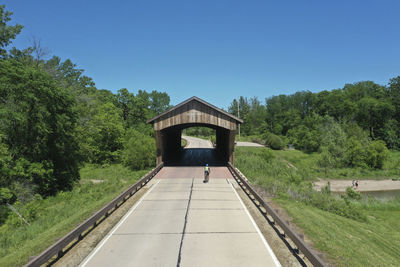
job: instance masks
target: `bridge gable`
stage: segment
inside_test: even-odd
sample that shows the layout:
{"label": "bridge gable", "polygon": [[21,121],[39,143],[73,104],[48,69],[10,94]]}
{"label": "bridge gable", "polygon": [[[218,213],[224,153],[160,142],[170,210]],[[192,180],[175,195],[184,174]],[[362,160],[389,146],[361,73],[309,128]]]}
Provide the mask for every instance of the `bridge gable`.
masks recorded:
{"label": "bridge gable", "polygon": [[192,97],[169,110],[159,115],[148,121],[148,123],[153,123],[154,130],[159,131],[171,127],[180,125],[184,126],[186,124],[210,125],[232,130],[236,130],[237,124],[243,122],[240,119],[196,97]]}

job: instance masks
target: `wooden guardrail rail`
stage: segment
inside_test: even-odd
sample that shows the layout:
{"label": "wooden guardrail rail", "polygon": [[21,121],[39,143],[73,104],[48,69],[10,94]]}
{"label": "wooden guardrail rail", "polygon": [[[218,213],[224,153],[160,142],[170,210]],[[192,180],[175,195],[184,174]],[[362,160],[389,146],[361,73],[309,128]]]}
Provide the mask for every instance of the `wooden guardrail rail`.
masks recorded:
{"label": "wooden guardrail rail", "polygon": [[267,214],[273,218],[273,223],[278,225],[284,232],[284,234],[288,236],[297,247],[307,258],[314,266],[323,267],[327,266],[315,252],[312,248],[307,245],[302,238],[293,231],[290,227],[277,213],[271,206],[262,199],[259,195],[251,186],[247,181],[247,178],[242,174],[230,163],[228,163],[228,167],[235,179],[246,193],[252,200],[267,219],[268,219]]}
{"label": "wooden guardrail rail", "polygon": [[145,175],[138,181],[101,209],[65,236],[57,241],[51,246],[44,251],[39,255],[35,257],[24,266],[29,267],[33,267],[40,266],[47,263],[56,255],[61,256],[63,253],[63,249],[69,245],[75,240],[80,240],[85,232],[97,226],[98,222],[106,217],[123,203],[133,195],[141,188],[149,182],[159,171],[163,166],[163,162],[151,171]]}

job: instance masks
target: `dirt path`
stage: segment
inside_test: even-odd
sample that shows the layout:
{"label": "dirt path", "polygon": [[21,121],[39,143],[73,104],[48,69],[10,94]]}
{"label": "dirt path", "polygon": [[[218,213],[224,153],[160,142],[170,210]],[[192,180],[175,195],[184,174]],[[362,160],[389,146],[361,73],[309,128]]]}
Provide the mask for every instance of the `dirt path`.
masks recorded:
{"label": "dirt path", "polygon": [[[400,190],[400,181],[395,181],[389,179],[385,180],[358,180],[359,185],[357,190],[364,192],[377,191],[381,191]],[[314,183],[314,189],[319,191],[322,188],[327,185],[328,180],[330,183],[330,188],[332,192],[345,192],[347,187],[352,186],[352,180],[331,180],[321,179]]]}

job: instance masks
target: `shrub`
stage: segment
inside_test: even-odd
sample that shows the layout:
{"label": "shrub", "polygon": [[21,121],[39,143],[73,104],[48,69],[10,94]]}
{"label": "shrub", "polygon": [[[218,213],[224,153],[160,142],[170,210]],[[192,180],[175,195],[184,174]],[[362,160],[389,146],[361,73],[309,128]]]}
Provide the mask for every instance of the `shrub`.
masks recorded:
{"label": "shrub", "polygon": [[154,138],[143,134],[131,128],[127,134],[127,139],[122,155],[122,160],[125,166],[129,167],[134,170],[138,170],[153,166],[155,165],[156,154],[155,153],[155,143]]}
{"label": "shrub", "polygon": [[361,200],[362,197],[360,192],[355,191],[353,188],[349,187],[347,187],[346,190],[346,196],[350,199]]}
{"label": "shrub", "polygon": [[370,144],[366,150],[366,161],[367,165],[371,167],[371,168],[382,169],[384,163],[387,158],[388,158],[389,152],[384,141],[378,140],[370,143]]}
{"label": "shrub", "polygon": [[365,160],[365,150],[361,143],[353,137],[352,137],[348,139],[347,144],[347,148],[345,153],[344,162],[345,165],[353,167],[366,167]]}
{"label": "shrub", "polygon": [[278,150],[282,149],[284,146],[282,139],[278,136],[274,134],[270,133],[269,133],[264,136],[266,145],[268,145],[271,149]]}

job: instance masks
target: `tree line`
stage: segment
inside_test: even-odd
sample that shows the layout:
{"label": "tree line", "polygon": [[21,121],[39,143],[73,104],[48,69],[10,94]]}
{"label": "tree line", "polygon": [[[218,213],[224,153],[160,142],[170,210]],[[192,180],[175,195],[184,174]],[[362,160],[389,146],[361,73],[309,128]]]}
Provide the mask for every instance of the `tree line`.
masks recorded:
{"label": "tree line", "polygon": [[241,130],[242,134],[251,136],[275,149],[281,149],[289,144],[308,153],[321,152],[321,164],[327,167],[364,167],[381,168],[388,153],[387,148],[400,150],[400,76],[391,79],[387,85],[380,85],[370,81],[363,81],[351,84],[347,84],[342,88],[329,91],[325,90],[317,93],[306,91],[297,92],[291,95],[280,95],[267,98],[263,104],[257,97],[247,98],[242,96],[231,103],[228,110],[231,114],[238,115],[244,120]]}
{"label": "tree line", "polygon": [[[79,179],[79,169],[84,163],[107,164],[120,162],[134,169],[146,168],[155,164],[154,138],[151,126],[146,124],[146,120],[170,108],[170,98],[167,93],[156,91],[147,92],[139,89],[136,94],[122,88],[114,95],[111,91],[96,88],[94,81],[89,77],[69,59],[63,61],[60,57],[54,56],[45,60],[44,51],[36,41],[33,46],[24,49],[8,48],[23,28],[22,24],[10,25],[12,13],[5,10],[5,6],[1,4],[0,9],[0,199],[2,206],[18,201],[26,202],[35,197],[44,197],[55,194],[62,190],[69,190]],[[7,208],[2,208],[1,212],[7,212]]]}

